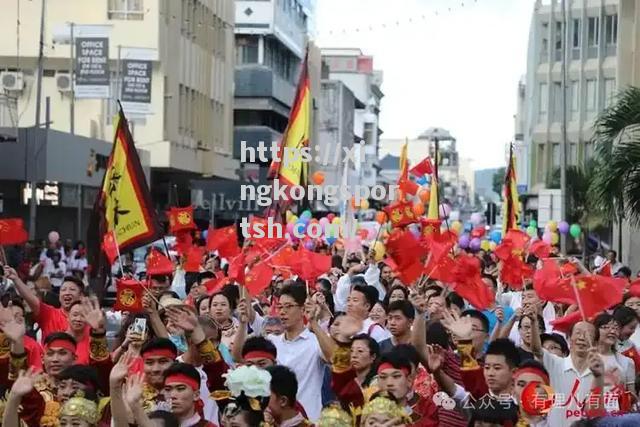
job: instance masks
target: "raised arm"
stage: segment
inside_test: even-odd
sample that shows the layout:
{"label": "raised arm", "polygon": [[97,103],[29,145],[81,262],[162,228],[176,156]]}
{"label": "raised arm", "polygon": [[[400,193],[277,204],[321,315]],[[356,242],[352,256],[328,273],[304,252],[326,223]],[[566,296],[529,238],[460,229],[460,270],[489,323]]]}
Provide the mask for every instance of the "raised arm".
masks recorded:
{"label": "raised arm", "polygon": [[149,293],[145,292],[143,296],[143,306],[149,318],[150,325],[156,336],[160,338],[169,338],[169,334],[166,328],[159,315],[156,301],[154,301]]}
{"label": "raised arm", "polygon": [[415,311],[415,317],[412,328],[412,338],[411,336],[412,343],[416,349],[423,365],[426,365],[428,357],[426,338],[426,319],[424,309],[426,305],[425,296],[418,292],[410,292],[409,299],[413,306]]}
{"label": "raised arm", "polygon": [[233,359],[236,363],[240,363],[243,359],[242,354],[242,349],[246,341],[249,318],[249,312],[254,310],[248,305],[247,299],[241,299],[238,305],[237,310],[239,317],[239,326],[236,332],[232,346],[231,351]]}
{"label": "raised arm", "polygon": [[519,321],[522,316],[523,311],[522,307],[520,307],[514,311],[516,312],[509,319],[500,329],[496,337],[494,338],[508,338],[510,333],[513,328],[514,324]]}
{"label": "raised arm", "polygon": [[530,317],[531,321],[531,346],[532,352],[537,360],[542,361],[543,359],[543,350],[541,341],[540,336],[540,326],[538,321],[537,310],[530,308],[524,311],[525,315],[532,313]]}
{"label": "raised arm", "polygon": [[135,424],[139,427],[154,427],[157,425],[149,419],[141,403],[143,400],[143,379],[141,374],[135,374],[127,379],[125,397],[134,418]]}
{"label": "raised arm", "polygon": [[323,357],[327,361],[331,361],[337,346],[336,342],[325,332],[319,324],[318,319],[321,309],[319,305],[311,298],[309,298],[306,303],[306,312],[309,319],[309,328],[315,335],[318,341]]}
{"label": "raised arm", "polygon": [[24,300],[27,304],[31,310],[34,317],[37,318],[40,312],[40,300],[34,291],[29,288],[20,278],[16,271],[12,267],[4,266],[4,276],[13,282],[16,289],[18,293]]}
{"label": "raised arm", "polygon": [[133,362],[133,358],[131,352],[126,352],[113,367],[110,373],[109,380],[110,401],[113,426],[116,427],[128,427],[129,423],[127,415],[128,412],[126,407],[122,390],[125,380],[129,374],[129,371]]}
{"label": "raised arm", "polygon": [[28,394],[33,392],[37,376],[36,372],[32,367],[27,371],[21,372],[19,376],[13,384],[7,399],[2,420],[2,425],[6,427],[16,427],[21,425],[19,415],[19,409],[22,403],[22,399]]}

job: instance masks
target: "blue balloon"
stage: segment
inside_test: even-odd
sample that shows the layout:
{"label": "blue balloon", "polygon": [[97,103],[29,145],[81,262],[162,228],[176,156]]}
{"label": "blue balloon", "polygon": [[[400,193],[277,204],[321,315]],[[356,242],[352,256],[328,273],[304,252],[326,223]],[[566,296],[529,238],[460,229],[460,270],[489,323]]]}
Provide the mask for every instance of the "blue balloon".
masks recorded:
{"label": "blue balloon", "polygon": [[304,210],[300,216],[302,218],[311,219],[312,215],[311,211],[309,210]]}
{"label": "blue balloon", "polygon": [[464,225],[464,231],[467,232],[471,232],[473,228],[473,224],[469,222],[466,222]]}
{"label": "blue balloon", "polygon": [[207,239],[208,235],[208,229],[206,229],[202,231],[201,235],[203,239]]}
{"label": "blue balloon", "polygon": [[337,238],[333,236],[326,236],[326,240],[329,245],[331,245],[335,243],[337,239]]}
{"label": "blue balloon", "polygon": [[496,243],[500,243],[500,242],[502,238],[502,233],[500,232],[501,231],[495,230],[491,232],[490,236],[490,240]]}
{"label": "blue balloon", "polygon": [[424,185],[428,182],[426,177],[424,176],[423,176],[416,179],[416,183],[420,185]]}

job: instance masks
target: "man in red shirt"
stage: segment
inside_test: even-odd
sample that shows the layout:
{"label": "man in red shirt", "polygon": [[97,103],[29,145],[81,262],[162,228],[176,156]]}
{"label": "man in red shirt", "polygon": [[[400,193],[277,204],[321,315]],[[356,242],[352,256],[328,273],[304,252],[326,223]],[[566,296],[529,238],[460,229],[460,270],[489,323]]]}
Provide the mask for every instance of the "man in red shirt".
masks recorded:
{"label": "man in red shirt", "polygon": [[38,323],[42,331],[42,337],[46,337],[55,332],[66,332],[69,328],[68,313],[74,302],[80,300],[83,295],[84,289],[84,285],[82,281],[75,277],[65,277],[59,291],[59,299],[61,308],[55,308],[41,301],[37,296],[19,277],[14,269],[5,266],[5,276],[14,283],[16,289],[19,294],[29,306],[34,316],[35,321]]}
{"label": "man in red shirt", "polygon": [[[9,367],[9,358],[3,356],[8,356],[10,351],[19,354],[25,354],[26,360],[28,365],[38,369],[42,369],[43,350],[41,345],[35,340],[25,334],[25,310],[20,299],[16,298],[10,301],[9,307],[5,308],[0,305],[0,330],[3,332],[0,335],[0,380],[3,381],[9,377],[4,373]],[[22,342],[18,347],[11,345],[15,342]]]}

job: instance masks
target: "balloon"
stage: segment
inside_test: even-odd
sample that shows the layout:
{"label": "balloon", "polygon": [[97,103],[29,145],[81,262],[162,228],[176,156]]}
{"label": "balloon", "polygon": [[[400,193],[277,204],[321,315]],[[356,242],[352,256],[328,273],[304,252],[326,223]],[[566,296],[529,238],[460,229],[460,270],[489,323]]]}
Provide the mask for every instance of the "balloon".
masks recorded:
{"label": "balloon", "polygon": [[558,231],[562,234],[567,234],[569,231],[569,224],[565,221],[561,221],[558,225]]}
{"label": "balloon", "polygon": [[325,179],[325,177],[324,172],[320,171],[317,171],[313,173],[312,178],[313,182],[317,185],[321,185],[324,183]]}
{"label": "balloon", "polygon": [[537,224],[538,225],[536,220],[535,219],[531,219],[529,222],[528,226],[530,227],[537,228]]}
{"label": "balloon", "polygon": [[531,237],[533,237],[537,236],[537,228],[530,226],[526,229],[527,234]]}
{"label": "balloon", "polygon": [[440,204],[439,209],[439,214],[441,218],[448,218],[451,212],[451,207],[447,204]]}
{"label": "balloon", "polygon": [[341,218],[339,217],[334,217],[331,223],[334,224],[341,224]]}
{"label": "balloon", "polygon": [[202,231],[201,234],[202,239],[205,239],[206,240],[208,236],[208,229],[206,229]]}
{"label": "balloon", "polygon": [[494,252],[497,247],[497,243],[492,241],[491,240],[489,247],[489,249]]}
{"label": "balloon", "polygon": [[558,228],[558,225],[556,221],[554,220],[552,220],[547,223],[548,230],[552,232],[556,232]]}
{"label": "balloon", "polygon": [[297,222],[299,218],[294,214],[292,214],[292,216],[290,218],[289,222],[291,223],[295,223]]}
{"label": "balloon", "polygon": [[428,189],[420,189],[418,193],[419,199],[420,199],[422,203],[426,203],[429,201],[430,197],[430,190]]}
{"label": "balloon", "polygon": [[473,225],[476,226],[482,223],[483,219],[483,217],[481,213],[476,212],[471,214],[470,220]]}
{"label": "balloon", "polygon": [[416,179],[416,183],[420,185],[424,185],[428,183],[427,177],[423,176]]}
{"label": "balloon", "polygon": [[375,218],[376,222],[380,224],[383,224],[387,222],[387,217],[386,213],[382,211],[378,211]]}
{"label": "balloon", "polygon": [[290,222],[286,225],[286,232],[290,238],[291,237],[292,237],[294,232],[293,232],[295,224],[296,223]]}
{"label": "balloon", "polygon": [[377,229],[373,227],[365,229],[367,232],[366,240],[372,240],[376,238],[377,233]]}
{"label": "balloon", "polygon": [[502,234],[499,230],[495,230],[491,232],[490,237],[491,241],[495,242],[496,244],[500,242],[502,238]]}
{"label": "balloon", "polygon": [[472,238],[469,244],[469,248],[474,251],[476,251],[480,249],[481,247],[481,240],[478,238]]}
{"label": "balloon", "polygon": [[551,234],[551,244],[556,245],[558,244],[560,238],[558,233],[555,232]]}
{"label": "balloon", "polygon": [[577,238],[581,235],[581,229],[580,225],[576,224],[572,224],[570,227],[569,232],[572,237]]}
{"label": "balloon", "polygon": [[550,244],[552,244],[552,233],[550,232],[545,232],[542,237],[542,239],[545,243]]}
{"label": "balloon", "polygon": [[304,247],[309,250],[313,250],[315,246],[314,241],[310,239],[304,242]]}
{"label": "balloon", "polygon": [[463,227],[462,223],[459,221],[454,221],[451,225],[451,229],[457,234],[459,234],[461,231]]}
{"label": "balloon", "polygon": [[381,241],[376,241],[374,245],[373,244],[373,249],[375,252],[375,261],[378,262],[382,261],[386,252],[386,249],[384,245]]}
{"label": "balloon", "polygon": [[303,211],[300,217],[302,218],[306,218],[310,219],[312,218],[312,214],[310,210],[306,210],[304,211]]}
{"label": "balloon", "polygon": [[297,230],[298,234],[302,234],[306,231],[307,225],[307,220],[303,219],[305,218],[300,218],[295,224],[294,222],[294,228]]}
{"label": "balloon", "polygon": [[337,216],[333,213],[328,213],[330,214],[327,214],[326,218],[330,221],[331,221]]}
{"label": "balloon", "polygon": [[56,243],[59,241],[60,237],[59,233],[56,231],[50,231],[48,234],[48,239],[50,243]]}
{"label": "balloon", "polygon": [[369,204],[368,200],[364,199],[361,200],[360,208],[364,210],[369,209]]}
{"label": "balloon", "polygon": [[356,233],[357,236],[364,240],[365,239],[367,238],[368,233],[366,229],[358,229]]}
{"label": "balloon", "polygon": [[463,234],[459,237],[458,246],[463,249],[464,249],[468,248],[470,243],[470,239],[468,234]]}
{"label": "balloon", "polygon": [[469,222],[466,222],[464,225],[464,231],[466,232],[470,232],[473,228],[473,224]]}
{"label": "balloon", "polygon": [[326,230],[326,228],[330,223],[329,219],[327,217],[323,217],[322,219],[321,217],[319,221],[318,221],[323,230]]}
{"label": "balloon", "polygon": [[293,213],[289,210],[287,210],[285,214],[286,223],[291,222],[291,218],[293,217]]}
{"label": "balloon", "polygon": [[489,251],[490,249],[490,241],[488,240],[482,240],[481,243],[481,249],[485,251]]}
{"label": "balloon", "polygon": [[418,202],[414,204],[412,208],[413,212],[416,216],[421,216],[425,213],[425,209],[423,204],[420,202]]}
{"label": "balloon", "polygon": [[416,224],[410,224],[408,228],[411,233],[416,237],[420,237],[421,233],[420,229],[418,228]]}

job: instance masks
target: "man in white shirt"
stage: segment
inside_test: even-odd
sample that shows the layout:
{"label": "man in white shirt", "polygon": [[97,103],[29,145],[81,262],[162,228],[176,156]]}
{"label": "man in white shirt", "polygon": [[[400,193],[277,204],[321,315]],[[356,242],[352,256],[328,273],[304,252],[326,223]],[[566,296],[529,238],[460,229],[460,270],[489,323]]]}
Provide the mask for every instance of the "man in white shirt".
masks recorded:
{"label": "man in white shirt", "polygon": [[66,275],[67,268],[65,262],[61,260],[60,253],[56,252],[52,254],[52,258],[46,260],[45,266],[43,270],[43,275],[49,278],[51,283],[54,288],[60,288]]}
{"label": "man in white shirt", "polygon": [[[552,331],[551,323],[556,317],[555,309],[553,304],[541,301],[530,283],[524,287],[523,291],[519,292],[510,292],[502,293],[498,298],[499,303],[503,306],[510,306],[515,312],[520,308],[525,308],[530,305],[543,307],[540,313],[544,320],[545,325],[540,325],[540,332]],[[518,319],[514,318],[512,327],[508,337],[518,346],[521,344],[521,338],[518,329]]]}
{"label": "man in white shirt", "polygon": [[391,338],[391,333],[369,318],[369,313],[378,300],[378,291],[373,287],[367,285],[364,279],[356,278],[355,283],[348,297],[346,310],[347,314],[362,322],[362,325],[359,334],[366,334],[372,337],[379,343],[384,340]]}

